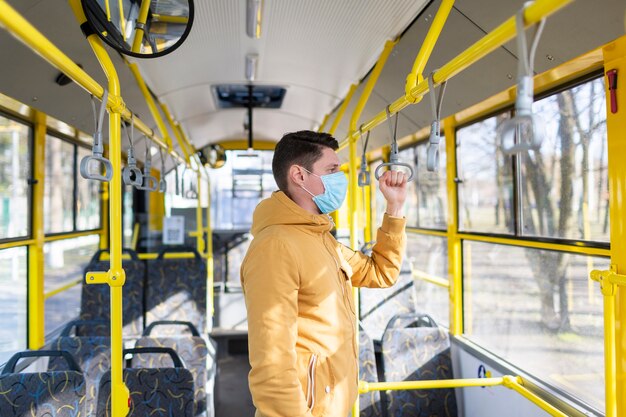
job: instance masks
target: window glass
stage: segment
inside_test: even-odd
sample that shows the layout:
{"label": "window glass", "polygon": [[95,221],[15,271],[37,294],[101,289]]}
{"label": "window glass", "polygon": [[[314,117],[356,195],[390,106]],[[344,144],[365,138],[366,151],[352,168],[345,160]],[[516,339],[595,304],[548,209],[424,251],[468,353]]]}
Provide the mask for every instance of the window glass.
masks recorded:
{"label": "window glass", "polygon": [[609,259],[518,247],[465,241],[463,246],[465,331],[467,337],[518,367],[539,378],[572,394],[600,410],[604,410],[603,337],[603,298],[598,285],[589,282],[590,269],[609,269]]}
{"label": "window glass", "polygon": [[[123,247],[128,248],[132,248],[132,243],[134,228],[134,209],[133,205],[134,191],[134,186],[125,185],[123,191],[123,205],[122,209],[123,215]],[[169,180],[170,179],[166,176],[169,188],[171,183],[173,187],[174,182]]]}
{"label": "window glass", "polygon": [[27,247],[18,247],[0,251],[0,364],[5,363],[16,351],[24,350],[27,346]]}
{"label": "window glass", "polygon": [[534,109],[545,121],[545,136],[538,152],[532,151],[521,154],[522,162],[521,192],[523,206],[522,233],[526,235],[583,240],[609,241],[609,215],[605,93],[602,79],[597,79],[540,100],[534,104]]}
{"label": "window glass", "polygon": [[416,310],[428,314],[440,325],[449,328],[449,289],[445,288],[419,278],[424,275],[441,279],[448,280],[448,261],[447,238],[407,233],[407,247],[406,262],[413,276],[415,296]]}
{"label": "window glass", "polygon": [[[445,138],[442,137],[439,147],[439,169],[434,172],[427,171],[427,158],[428,142],[422,142],[415,149],[415,158],[416,174],[413,182],[416,190],[415,195],[415,205],[417,212],[417,227],[424,228],[439,229],[443,230],[447,229],[447,203],[446,170]],[[409,220],[408,226],[412,225]]]}
{"label": "window glass", "polygon": [[496,126],[508,116],[503,114],[473,124],[458,130],[456,134],[459,184],[458,188],[459,208],[459,230],[488,233],[514,233],[514,196],[512,176],[512,157],[504,155],[501,143],[496,143]]}
{"label": "window glass", "polygon": [[73,220],[74,210],[74,185],[75,181],[74,176],[74,145],[53,136],[46,136],[46,156],[44,202],[44,229],[45,233],[55,233],[70,232],[74,230]]}
{"label": "window glass", "polygon": [[[413,183],[407,187],[407,198],[404,207],[404,213],[407,220],[407,226],[416,226],[418,223],[418,196],[417,183],[416,183],[418,175],[416,174]],[[415,168],[416,163],[415,152],[415,147],[407,148],[399,152],[400,161],[409,164]],[[375,181],[378,186],[378,182],[372,174],[372,181]],[[383,208],[386,206],[383,202]]]}
{"label": "window glass", "polygon": [[[44,270],[44,292],[49,292],[74,280],[82,279],[84,275],[84,269],[98,248],[99,244],[99,235],[91,235],[77,238],[61,240],[45,243],[44,248],[45,259]],[[45,330],[48,334],[78,316],[80,308],[81,296],[81,283],[68,290],[57,294],[45,300]]]}
{"label": "window glass", "polygon": [[30,176],[31,155],[30,144],[31,131],[29,127],[10,119],[0,116],[0,239],[26,237],[30,234],[30,188],[27,183]]}
{"label": "window glass", "polygon": [[79,167],[81,159],[85,156],[92,155],[88,149],[82,147],[78,147],[78,155],[76,163],[77,181],[77,203],[76,224],[77,230],[91,230],[100,228],[101,202],[101,196],[100,191],[101,187],[101,183],[97,181],[88,180],[82,177],[79,172]]}

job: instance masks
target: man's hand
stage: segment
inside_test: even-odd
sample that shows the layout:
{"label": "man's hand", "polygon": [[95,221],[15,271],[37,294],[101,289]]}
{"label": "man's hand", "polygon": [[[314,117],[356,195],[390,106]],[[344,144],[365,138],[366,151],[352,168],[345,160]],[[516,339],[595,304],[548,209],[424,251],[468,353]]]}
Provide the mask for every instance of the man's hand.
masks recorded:
{"label": "man's hand", "polygon": [[403,208],[407,193],[407,177],[403,172],[397,171],[386,171],[380,178],[379,183],[379,187],[387,203],[386,213],[391,216],[396,217],[403,217]]}

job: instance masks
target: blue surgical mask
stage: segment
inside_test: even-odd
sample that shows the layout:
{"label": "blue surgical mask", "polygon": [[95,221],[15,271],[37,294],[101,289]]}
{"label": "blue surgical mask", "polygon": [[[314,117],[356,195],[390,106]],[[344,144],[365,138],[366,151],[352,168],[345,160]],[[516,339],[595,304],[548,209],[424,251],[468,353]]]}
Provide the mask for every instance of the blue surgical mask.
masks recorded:
{"label": "blue surgical mask", "polygon": [[332,174],[324,175],[320,176],[309,171],[303,168],[307,172],[320,178],[321,179],[325,189],[324,193],[316,196],[304,187],[301,187],[310,194],[321,212],[322,213],[327,214],[335,211],[341,207],[345,199],[347,192],[348,181],[344,173],[340,171]]}

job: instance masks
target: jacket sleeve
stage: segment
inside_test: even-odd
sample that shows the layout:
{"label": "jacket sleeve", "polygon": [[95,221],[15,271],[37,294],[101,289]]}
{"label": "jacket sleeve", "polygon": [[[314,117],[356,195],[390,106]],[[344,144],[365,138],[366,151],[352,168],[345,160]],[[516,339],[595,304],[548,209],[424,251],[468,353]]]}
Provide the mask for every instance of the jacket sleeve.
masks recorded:
{"label": "jacket sleeve", "polygon": [[298,267],[286,244],[278,240],[273,240],[254,247],[247,255],[241,269],[241,279],[247,308],[249,339],[249,356],[251,367],[249,378],[249,385],[254,404],[260,414],[265,417],[311,417],[296,369],[296,352],[299,276]]}
{"label": "jacket sleeve", "polygon": [[352,269],[351,283],[355,287],[383,288],[391,286],[395,283],[399,276],[406,245],[406,235],[405,230],[406,220],[402,218],[389,216],[384,214],[382,226],[378,229],[376,243],[373,248],[371,257],[342,245],[342,253]]}

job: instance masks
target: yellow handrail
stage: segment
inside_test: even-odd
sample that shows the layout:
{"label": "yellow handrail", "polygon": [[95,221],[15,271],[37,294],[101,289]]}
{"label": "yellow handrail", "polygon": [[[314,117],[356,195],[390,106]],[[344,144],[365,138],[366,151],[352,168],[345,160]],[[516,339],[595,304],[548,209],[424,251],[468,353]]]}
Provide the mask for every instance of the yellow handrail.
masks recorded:
{"label": "yellow handrail", "polygon": [[[407,77],[405,87],[405,96],[411,97],[411,90],[424,80],[423,75],[423,71],[429,59],[433,49],[442,31],[446,21],[454,4],[454,0],[443,0],[438,10],[436,15],[417,56],[411,71]],[[415,104],[422,98],[420,97],[410,101]]]}
{"label": "yellow handrail", "polygon": [[[511,17],[506,21],[435,72],[433,78],[436,85],[448,80],[467,68],[513,38],[516,34],[515,17]],[[524,20],[526,26],[534,24],[557,11],[574,0],[537,0],[524,11]],[[390,113],[394,114],[402,110],[428,93],[429,89],[427,80],[418,83],[416,87],[411,89],[410,94],[401,96],[389,106]],[[387,120],[387,114],[384,109],[361,127],[363,132],[369,131]],[[358,139],[357,132],[351,132],[340,144],[340,151],[350,145],[350,139]]]}
{"label": "yellow handrail", "polygon": [[364,394],[373,391],[402,390],[411,390],[434,389],[449,388],[472,387],[501,386],[514,390],[553,416],[560,417],[567,417],[567,414],[559,410],[551,404],[524,387],[522,378],[518,376],[505,375],[501,377],[436,380],[409,381],[395,382],[383,382],[375,383],[359,381],[359,394]]}
{"label": "yellow handrail", "polygon": [[328,132],[328,133],[333,136],[339,124],[342,119],[345,112],[359,84],[352,84],[349,89],[347,94],[339,109],[338,110],[334,120]]}
{"label": "yellow handrail", "polygon": [[[103,87],[59,49],[4,0],[0,0],[0,26],[5,28],[8,32],[40,56],[54,67],[61,71],[89,93],[99,98],[103,97]],[[130,109],[125,108],[121,97],[113,97],[109,95],[107,105],[108,109],[117,109],[121,111],[121,117],[128,121],[132,120]],[[136,128],[151,139],[159,146],[167,150],[167,145],[140,119],[134,118]],[[174,150],[171,154],[178,159],[183,160]]]}
{"label": "yellow handrail", "polygon": [[442,287],[447,288],[451,287],[449,281],[424,272],[418,270],[412,269],[411,273],[414,278],[422,280],[436,285]]}
{"label": "yellow handrail", "polygon": [[69,281],[62,285],[46,293],[44,293],[44,300],[46,300],[53,296],[61,293],[66,291],[83,282],[83,278],[78,278],[80,279],[76,279]]}
{"label": "yellow handrail", "polygon": [[[150,0],[142,0],[138,16],[136,22],[135,38],[133,39],[132,52],[139,53],[143,41],[143,37],[145,32],[145,27],[151,2]],[[152,51],[155,53],[158,51]]]}

